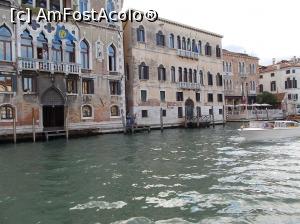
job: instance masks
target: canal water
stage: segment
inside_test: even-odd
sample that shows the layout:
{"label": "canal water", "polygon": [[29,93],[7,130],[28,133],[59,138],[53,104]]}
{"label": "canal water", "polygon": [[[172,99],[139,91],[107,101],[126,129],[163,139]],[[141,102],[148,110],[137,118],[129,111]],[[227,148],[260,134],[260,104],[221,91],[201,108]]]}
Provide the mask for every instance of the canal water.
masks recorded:
{"label": "canal water", "polygon": [[244,143],[238,137],[237,124],[223,128],[194,130],[177,129],[165,130],[164,134],[154,130],[151,134],[121,135],[107,135],[71,140],[68,143],[63,139],[40,143],[23,143],[15,145],[0,145],[0,224],[7,224],[116,224],[217,223],[300,223],[300,138],[262,143]]}

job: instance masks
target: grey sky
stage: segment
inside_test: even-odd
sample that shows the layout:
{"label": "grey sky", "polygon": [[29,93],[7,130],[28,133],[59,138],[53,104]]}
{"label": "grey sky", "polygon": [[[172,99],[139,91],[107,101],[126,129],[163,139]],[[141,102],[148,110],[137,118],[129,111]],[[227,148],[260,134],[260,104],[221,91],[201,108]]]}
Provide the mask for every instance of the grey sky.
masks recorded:
{"label": "grey sky", "polygon": [[176,0],[125,0],[124,9],[133,8],[145,11],[151,9],[156,10],[161,17],[200,28],[220,34],[224,35],[223,44],[223,48],[247,53],[259,57],[262,65],[271,63],[273,57],[277,60],[284,59],[288,59],[294,56],[300,56],[300,33],[299,18],[300,0],[244,0],[186,0],[182,1]]}

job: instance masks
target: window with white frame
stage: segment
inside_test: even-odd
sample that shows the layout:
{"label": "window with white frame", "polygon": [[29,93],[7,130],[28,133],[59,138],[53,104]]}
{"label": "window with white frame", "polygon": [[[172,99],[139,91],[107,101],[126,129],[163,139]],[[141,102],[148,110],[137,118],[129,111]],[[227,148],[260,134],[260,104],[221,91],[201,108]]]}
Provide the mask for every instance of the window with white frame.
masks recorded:
{"label": "window with white frame", "polygon": [[82,108],[82,118],[92,118],[93,116],[93,110],[92,106],[88,105],[83,105]]}
{"label": "window with white frame", "polygon": [[0,27],[0,61],[12,61],[12,35],[10,31],[7,26],[4,25]]}

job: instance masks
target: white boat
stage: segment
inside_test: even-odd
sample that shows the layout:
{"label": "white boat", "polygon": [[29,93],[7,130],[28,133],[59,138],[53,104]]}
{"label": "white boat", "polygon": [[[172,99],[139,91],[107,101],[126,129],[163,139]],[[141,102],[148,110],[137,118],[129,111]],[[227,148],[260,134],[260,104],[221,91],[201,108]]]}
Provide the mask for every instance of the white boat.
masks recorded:
{"label": "white boat", "polygon": [[293,121],[251,121],[247,127],[243,127],[243,126],[239,129],[238,130],[240,135],[247,141],[259,141],[283,139],[287,138],[300,137],[300,123]]}

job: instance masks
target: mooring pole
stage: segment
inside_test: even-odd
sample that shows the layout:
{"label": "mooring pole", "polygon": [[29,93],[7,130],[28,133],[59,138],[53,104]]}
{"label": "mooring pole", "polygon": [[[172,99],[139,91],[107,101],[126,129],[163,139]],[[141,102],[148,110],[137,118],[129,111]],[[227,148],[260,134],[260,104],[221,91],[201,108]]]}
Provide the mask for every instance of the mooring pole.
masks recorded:
{"label": "mooring pole", "polygon": [[35,112],[33,107],[32,110],[32,126],[33,140],[34,144],[36,141],[36,137],[35,122]]}
{"label": "mooring pole", "polygon": [[225,127],[225,105],[223,105],[223,114],[222,112],[223,120],[223,127]]}
{"label": "mooring pole", "polygon": [[126,122],[124,114],[124,110],[122,108],[121,113],[122,117],[123,131],[125,135],[126,133]]}
{"label": "mooring pole", "polygon": [[67,142],[69,138],[69,123],[68,119],[69,115],[69,108],[67,105],[66,110],[66,138]]}
{"label": "mooring pole", "polygon": [[15,145],[17,141],[16,128],[16,111],[14,107],[13,109],[13,137],[14,143]]}
{"label": "mooring pole", "polygon": [[161,131],[162,133],[164,128],[163,125],[163,110],[164,109],[160,108],[160,121]]}
{"label": "mooring pole", "polygon": [[212,106],[211,108],[212,112],[213,126],[214,129],[215,127],[215,122],[214,111],[214,107]]}

